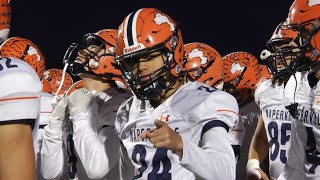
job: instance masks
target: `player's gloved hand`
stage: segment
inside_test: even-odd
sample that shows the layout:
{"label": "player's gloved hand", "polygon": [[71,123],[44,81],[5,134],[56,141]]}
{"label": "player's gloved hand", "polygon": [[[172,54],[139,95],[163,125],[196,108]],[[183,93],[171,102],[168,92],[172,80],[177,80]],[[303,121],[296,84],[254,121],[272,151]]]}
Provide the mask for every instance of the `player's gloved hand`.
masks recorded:
{"label": "player's gloved hand", "polygon": [[56,120],[63,121],[65,118],[67,108],[68,104],[68,100],[65,96],[64,98],[62,98],[56,106],[51,114],[51,119]]}
{"label": "player's gloved hand", "polygon": [[50,103],[51,103],[52,107],[55,108],[62,99],[63,98],[65,98],[63,96],[59,95],[54,95]]}
{"label": "player's gloved hand", "polygon": [[74,116],[76,114],[81,113],[85,113],[88,111],[89,107],[90,104],[93,96],[94,95],[87,90],[85,89],[76,89],[69,97],[69,104],[70,116]]}

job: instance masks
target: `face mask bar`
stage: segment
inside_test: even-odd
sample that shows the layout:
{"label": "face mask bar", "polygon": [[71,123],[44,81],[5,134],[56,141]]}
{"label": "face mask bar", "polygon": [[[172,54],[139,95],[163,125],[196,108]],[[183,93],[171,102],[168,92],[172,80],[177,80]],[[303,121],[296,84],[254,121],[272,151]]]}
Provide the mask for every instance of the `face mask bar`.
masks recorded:
{"label": "face mask bar", "polygon": [[[174,58],[174,52],[177,44],[179,40],[178,37],[175,32],[163,42],[156,45],[152,47],[146,48],[133,53],[120,56],[115,58],[116,62],[120,65],[123,77],[127,83],[130,87],[132,92],[141,100],[152,99],[168,91],[172,85],[179,78],[174,78],[170,77],[173,76],[170,72],[171,70],[176,68],[177,64]],[[163,66],[157,70],[142,77],[135,76],[133,71],[136,64],[138,64],[140,59],[149,55],[154,52],[158,52],[159,50],[162,54],[162,57],[164,62]],[[166,42],[170,42],[170,45],[172,48],[171,52],[166,46]],[[149,76],[148,80],[141,81],[141,78],[145,78]],[[162,76],[166,73],[168,74],[166,79]],[[167,55],[167,59],[165,61],[163,55]],[[169,85],[166,83],[169,79]]]}
{"label": "face mask bar", "polygon": [[[281,79],[285,79],[287,78],[296,72],[305,70],[305,69],[310,66],[303,60],[303,52],[297,41],[298,37],[294,38],[296,39],[276,39],[268,41],[266,45],[267,49],[263,51],[262,50],[261,56],[260,56],[262,60],[265,60],[267,65],[271,71],[272,74],[277,77]],[[279,69],[278,70],[278,65],[279,65],[281,64],[283,68]],[[291,61],[287,63],[288,59],[289,60]]]}
{"label": "face mask bar", "polygon": [[91,34],[86,34],[83,38],[81,44],[77,43],[72,43],[68,48],[64,56],[63,60],[66,65],[67,62],[70,66],[69,65],[69,70],[73,76],[77,76],[81,73],[83,73],[100,76],[108,78],[110,78],[110,73],[100,74],[96,74],[92,71],[99,67],[99,63],[101,59],[105,56],[114,56],[114,51],[110,47],[107,51],[106,49],[106,44],[111,45],[112,45],[111,47],[113,48],[113,45],[100,37],[94,34],[90,33]]}
{"label": "face mask bar", "polygon": [[[303,51],[304,60],[307,61],[307,66],[309,66],[305,68],[313,69],[319,66],[320,64],[319,60],[320,54],[319,50],[312,46],[311,41],[314,36],[318,33],[320,33],[320,24],[319,19],[312,19],[312,20],[305,22],[302,24],[291,25],[292,28],[296,29],[299,33],[298,38],[297,36],[297,41],[299,45],[299,50],[300,48],[302,53]],[[306,53],[309,53],[308,58],[306,54]],[[308,59],[309,61],[306,60]]]}

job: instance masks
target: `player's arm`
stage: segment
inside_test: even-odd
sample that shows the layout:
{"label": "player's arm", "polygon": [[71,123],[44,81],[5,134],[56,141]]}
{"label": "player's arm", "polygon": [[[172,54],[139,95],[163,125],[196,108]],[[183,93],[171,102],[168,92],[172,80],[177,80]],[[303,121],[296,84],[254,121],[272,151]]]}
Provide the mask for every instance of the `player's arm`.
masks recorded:
{"label": "player's arm", "polygon": [[32,139],[32,129],[30,124],[21,124],[8,124],[0,125],[0,148],[1,146],[0,155],[0,179],[11,180],[21,179],[30,180],[35,180],[35,163],[33,146]]}
{"label": "player's arm", "polygon": [[74,131],[74,135],[73,137],[75,148],[84,167],[89,178],[92,179],[99,179],[104,177],[119,161],[119,148],[120,144],[116,134],[114,126],[107,126],[102,128],[98,133],[93,130],[90,119],[85,118],[85,115],[73,122]]}
{"label": "player's arm", "polygon": [[234,122],[238,121],[238,107],[235,99],[230,95],[223,92],[212,96],[201,108],[193,112],[202,112],[200,113],[194,113],[192,118],[189,119],[189,123],[196,123],[188,125],[193,128],[189,131],[198,135],[197,132],[201,132],[201,136],[198,143],[196,143],[190,140],[190,136],[183,133],[178,134],[170,128],[166,122],[166,117],[161,116],[158,120],[155,121],[156,129],[140,134],[139,138],[149,138],[150,142],[152,142],[156,148],[165,148],[169,149],[176,154],[176,161],[184,167],[202,179],[212,179],[213,177],[216,179],[235,179],[236,165],[235,156],[228,137],[228,131]]}
{"label": "player's arm", "polygon": [[198,176],[204,179],[212,179],[213,176],[216,179],[235,179],[236,166],[236,162],[233,150],[229,141],[228,136],[227,130],[223,127],[217,127],[212,128],[204,133],[201,140],[201,146],[192,143],[187,139],[182,136],[183,140],[183,155],[180,163],[187,169],[193,172]]}
{"label": "player's arm", "polygon": [[256,129],[251,141],[248,157],[247,170],[247,178],[250,179],[261,179],[261,178],[265,179],[269,179],[265,173],[260,168],[259,164],[263,162],[267,156],[268,154],[269,148],[268,141],[264,125],[264,122],[262,118],[262,115],[260,115]]}
{"label": "player's arm", "polygon": [[[227,125],[220,121],[212,120],[213,124],[217,122],[217,126],[205,128],[201,137],[201,145],[195,144],[189,140],[189,136],[180,135],[175,132],[165,123],[156,119],[155,124],[157,128],[149,132],[140,134],[139,137],[143,139],[148,138],[153,143],[155,148],[164,148],[172,150],[172,152],[176,154],[176,156],[173,156],[177,162],[187,169],[195,174],[202,179],[212,179],[213,176],[217,179],[235,179],[236,165],[235,156],[228,137],[227,129],[224,129]],[[210,127],[212,123],[209,124]]]}
{"label": "player's arm", "polygon": [[65,118],[65,111],[67,104],[66,98],[61,100],[58,104],[48,119],[48,125],[44,127],[43,139],[41,151],[41,173],[44,179],[53,179],[58,178],[64,175],[65,171],[68,170],[67,165],[67,159],[65,149],[63,143],[63,130],[62,132],[63,121]]}
{"label": "player's arm", "polygon": [[[82,89],[78,89],[71,94],[69,98],[70,119],[73,123],[73,128],[74,132],[73,137],[75,148],[84,167],[89,178],[92,179],[99,179],[105,176],[119,161],[119,148],[120,144],[114,126],[101,126],[99,130],[94,130],[92,126],[92,122],[91,118],[98,118],[96,117],[92,117],[92,113],[88,113],[92,98],[96,98],[90,92],[86,92]],[[115,114],[109,114],[109,117],[102,117],[107,118],[115,119]]]}
{"label": "player's arm", "polygon": [[31,67],[26,64],[24,64],[17,60],[11,59],[0,59],[0,66],[3,67],[0,72],[0,148],[0,179],[10,180],[13,179],[35,179],[35,157],[33,145],[32,128],[36,124],[36,120],[39,115],[40,99],[39,100],[42,84],[38,77]]}
{"label": "player's arm", "polygon": [[202,107],[196,112],[202,112],[200,119],[204,122],[197,125],[193,128],[200,128],[201,134],[199,144],[193,143],[182,134],[181,135],[183,142],[183,155],[180,163],[186,168],[193,172],[198,176],[204,179],[212,179],[213,176],[216,179],[235,179],[236,173],[236,163],[235,156],[229,138],[228,133],[235,123],[239,121],[238,113],[239,109],[235,98],[224,92],[216,91],[209,96],[204,103],[203,109]]}

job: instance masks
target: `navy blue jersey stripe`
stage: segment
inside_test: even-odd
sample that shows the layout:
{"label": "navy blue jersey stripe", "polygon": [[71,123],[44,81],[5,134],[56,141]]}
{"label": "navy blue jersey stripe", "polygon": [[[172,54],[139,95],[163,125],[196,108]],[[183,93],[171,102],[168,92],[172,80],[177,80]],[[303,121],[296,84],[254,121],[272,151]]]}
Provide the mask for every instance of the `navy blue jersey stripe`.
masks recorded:
{"label": "navy blue jersey stripe", "polygon": [[211,121],[205,124],[202,129],[201,136],[201,140],[202,138],[202,137],[206,132],[212,128],[217,127],[221,127],[225,128],[228,133],[229,129],[229,126],[225,123],[219,120],[215,120]]}

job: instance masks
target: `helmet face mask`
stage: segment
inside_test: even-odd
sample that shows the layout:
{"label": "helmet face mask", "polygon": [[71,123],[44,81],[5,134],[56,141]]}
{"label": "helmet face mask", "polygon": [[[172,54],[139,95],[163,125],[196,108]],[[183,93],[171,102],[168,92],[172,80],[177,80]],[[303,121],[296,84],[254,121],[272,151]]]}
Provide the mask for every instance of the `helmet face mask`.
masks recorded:
{"label": "helmet face mask", "polygon": [[272,52],[270,56],[266,59],[267,64],[273,75],[276,75],[280,77],[285,78],[300,69],[300,68],[297,64],[301,56],[301,52],[295,52],[296,48],[291,46],[287,44],[285,44],[280,47],[272,50],[271,49]]}
{"label": "helmet face mask", "polygon": [[[174,61],[170,57],[170,53],[165,49],[160,50],[157,48],[144,53],[138,52],[132,55],[131,58],[124,58],[118,61],[120,65],[123,75],[124,79],[129,86],[133,92],[138,98],[143,100],[156,98],[156,97],[161,95],[163,91],[165,92],[170,89],[171,84],[166,83],[172,81],[176,78],[169,73],[173,66]],[[161,58],[163,64],[157,69],[153,71],[146,74],[139,74],[139,65],[142,61],[147,62],[152,61],[157,58]],[[156,63],[155,66],[160,63]]]}
{"label": "helmet face mask", "polygon": [[302,71],[309,67],[308,63],[304,62],[303,54],[304,52],[302,46],[300,46],[301,39],[298,31],[295,30],[284,21],[279,24],[273,34],[270,40],[269,39],[266,45],[267,49],[261,52],[261,59],[266,61],[266,63],[274,76],[278,79],[287,79],[293,74],[298,71]]}
{"label": "helmet face mask", "polygon": [[81,73],[93,75],[98,76],[106,80],[112,80],[123,81],[121,72],[118,66],[114,60],[114,46],[115,42],[116,30],[108,29],[99,31],[98,33],[90,33],[85,35],[82,39],[82,43],[72,43],[69,47],[65,54],[64,59],[64,63],[69,63],[69,70],[73,76],[77,76]]}
{"label": "helmet face mask", "polygon": [[319,34],[320,26],[320,2],[316,0],[295,0],[292,4],[290,8],[287,20],[288,20],[288,25],[293,29],[299,32],[298,37],[299,41],[298,45],[304,57],[302,60],[306,62],[305,69],[309,70],[319,66],[320,60],[320,48],[319,44],[320,40],[320,32]]}

